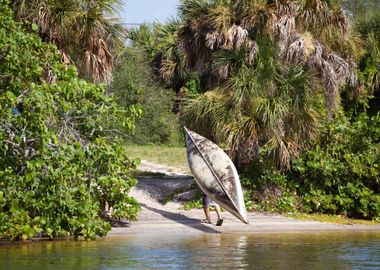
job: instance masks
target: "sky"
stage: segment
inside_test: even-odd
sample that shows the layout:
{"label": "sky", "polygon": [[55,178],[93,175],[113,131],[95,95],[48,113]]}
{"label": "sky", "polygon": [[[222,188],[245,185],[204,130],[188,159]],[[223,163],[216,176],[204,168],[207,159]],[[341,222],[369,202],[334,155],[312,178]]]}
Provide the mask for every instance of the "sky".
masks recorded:
{"label": "sky", "polygon": [[121,14],[121,18],[123,23],[127,24],[142,23],[165,22],[170,18],[176,16],[177,12],[177,7],[179,3],[179,0],[123,0],[124,4],[124,10]]}

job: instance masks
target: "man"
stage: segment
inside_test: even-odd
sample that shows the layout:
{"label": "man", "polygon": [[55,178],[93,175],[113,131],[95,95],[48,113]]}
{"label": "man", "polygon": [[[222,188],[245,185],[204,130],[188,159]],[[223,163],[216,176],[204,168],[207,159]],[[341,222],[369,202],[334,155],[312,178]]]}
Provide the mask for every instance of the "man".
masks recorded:
{"label": "man", "polygon": [[206,218],[203,222],[209,224],[211,224],[211,219],[210,208],[208,207],[212,206],[214,207],[217,214],[218,219],[216,225],[216,226],[220,226],[223,224],[223,220],[221,216],[221,211],[220,206],[204,194],[202,196],[202,202],[203,208]]}

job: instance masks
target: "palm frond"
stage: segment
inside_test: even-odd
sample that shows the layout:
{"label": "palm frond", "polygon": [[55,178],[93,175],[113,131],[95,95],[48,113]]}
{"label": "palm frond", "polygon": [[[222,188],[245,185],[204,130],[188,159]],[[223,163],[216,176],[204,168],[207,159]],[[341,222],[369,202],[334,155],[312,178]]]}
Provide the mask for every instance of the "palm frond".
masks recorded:
{"label": "palm frond", "polygon": [[214,30],[221,32],[226,32],[229,27],[230,27],[232,19],[232,15],[230,10],[227,6],[221,5],[217,5],[217,6],[210,8],[207,17],[206,15],[207,25],[211,26]]}
{"label": "palm frond", "polygon": [[181,0],[181,1],[178,8],[180,17],[186,18],[189,21],[196,21],[205,14],[206,14],[211,6],[210,1],[206,0]]}
{"label": "palm frond", "polygon": [[327,117],[330,121],[333,117],[333,116],[337,110],[339,102],[339,82],[337,76],[333,67],[328,61],[324,60],[322,60],[322,75],[324,87],[324,93],[327,110]]}
{"label": "palm frond", "polygon": [[292,137],[294,141],[298,144],[303,147],[308,145],[311,140],[318,134],[318,129],[320,126],[321,119],[321,115],[315,109],[310,106],[299,106],[300,108],[296,110],[296,107],[292,108],[291,112],[286,118],[284,122],[285,123],[284,127],[285,133],[288,137]]}
{"label": "palm frond", "polygon": [[243,66],[242,68],[238,69],[238,71],[232,75],[230,79],[226,82],[225,86],[225,90],[229,93],[231,99],[234,104],[242,109],[247,109],[250,103],[249,100],[253,98],[258,96],[260,91],[260,84],[257,80],[256,73],[255,75],[255,70]]}
{"label": "palm frond", "polygon": [[349,77],[349,64],[343,59],[335,53],[331,53],[327,55],[328,62],[329,61],[332,65],[337,75],[344,78]]}
{"label": "palm frond", "polygon": [[246,64],[252,66],[254,65],[256,56],[259,49],[258,44],[254,41],[249,40],[247,43],[246,49],[246,53],[245,62]]}
{"label": "palm frond", "polygon": [[232,65],[233,55],[230,51],[222,50],[215,53],[214,54],[214,58],[212,64],[212,72],[222,79],[226,79],[228,77],[231,66]]}
{"label": "palm frond", "polygon": [[186,100],[183,105],[182,110],[181,117],[184,124],[198,132],[207,136],[207,137],[214,136],[221,138],[224,136],[223,129],[226,123],[229,123],[234,117],[235,111],[233,106],[228,101],[228,97],[219,89],[215,89],[215,90],[204,93],[195,98]]}
{"label": "palm frond", "polygon": [[286,60],[289,62],[295,62],[295,63],[303,61],[303,57],[305,50],[305,41],[303,37],[304,36],[299,35],[287,46],[286,51]]}
{"label": "palm frond", "polygon": [[265,147],[268,151],[274,162],[280,169],[285,170],[290,168],[290,165],[293,159],[297,157],[300,148],[298,144],[290,139],[286,137],[280,136],[274,136],[266,143]]}
{"label": "palm frond", "polygon": [[170,60],[166,59],[164,59],[161,64],[160,71],[160,73],[164,79],[168,80],[168,81],[172,79],[175,73],[177,66],[178,65],[174,62]]}
{"label": "palm frond", "polygon": [[290,36],[293,31],[294,33],[295,27],[295,18],[296,17],[292,16],[285,15],[280,17],[276,24],[276,30],[277,30],[280,42],[285,43],[287,43]]}
{"label": "palm frond", "polygon": [[275,97],[260,98],[256,108],[254,108],[254,113],[261,123],[261,125],[267,128],[273,128],[278,127],[279,123],[281,123],[281,119],[285,117],[289,111],[289,102],[280,97],[277,96]]}
{"label": "palm frond", "polygon": [[309,95],[310,91],[310,87],[311,75],[303,69],[303,65],[300,63],[296,65],[292,65],[289,67],[285,66],[281,67],[280,72],[276,74],[276,81],[278,85],[279,95],[289,98],[290,102],[298,109],[302,108],[298,105],[306,106],[307,99]]}
{"label": "palm frond", "polygon": [[206,46],[211,50],[213,50],[220,46],[224,41],[223,35],[222,35],[217,31],[207,32],[205,39],[206,39]]}

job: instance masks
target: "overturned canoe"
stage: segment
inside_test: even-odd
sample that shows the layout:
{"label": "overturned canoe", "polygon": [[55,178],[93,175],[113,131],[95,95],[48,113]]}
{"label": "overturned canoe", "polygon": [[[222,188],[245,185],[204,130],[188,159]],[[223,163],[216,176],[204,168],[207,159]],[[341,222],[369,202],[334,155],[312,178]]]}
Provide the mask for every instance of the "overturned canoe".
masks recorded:
{"label": "overturned canoe", "polygon": [[205,194],[221,206],[241,220],[248,224],[247,215],[244,202],[242,190],[238,174],[234,165],[226,153],[215,144],[209,140],[196,133],[185,128],[186,135],[187,157],[190,169],[198,185]]}

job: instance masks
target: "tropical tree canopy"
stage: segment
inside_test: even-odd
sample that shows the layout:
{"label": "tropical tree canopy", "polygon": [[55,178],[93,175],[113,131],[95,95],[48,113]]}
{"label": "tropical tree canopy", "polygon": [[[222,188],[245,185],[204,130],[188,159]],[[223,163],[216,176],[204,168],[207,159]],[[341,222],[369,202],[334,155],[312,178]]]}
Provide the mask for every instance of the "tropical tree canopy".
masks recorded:
{"label": "tropical tree canopy", "polygon": [[380,8],[372,12],[371,12],[364,17],[358,19],[355,25],[356,30],[360,33],[365,45],[365,53],[360,60],[359,64],[361,81],[363,84],[364,88],[370,95],[374,97],[370,102],[370,108],[375,115],[380,109],[380,38]]}
{"label": "tropical tree canopy", "polygon": [[156,24],[152,27],[145,25],[142,26],[138,29],[132,29],[129,33],[129,37],[132,41],[134,46],[143,48],[151,62],[153,70],[156,75],[165,86],[173,89],[178,94],[185,83],[189,79],[190,75],[186,65],[186,59],[184,53],[178,46],[178,30],[181,22],[177,20],[171,20],[164,24]]}
{"label": "tropical tree canopy", "polygon": [[[182,21],[178,34],[179,47],[185,52],[188,68],[196,71],[201,76],[201,91],[206,92],[198,97],[189,99],[184,109],[185,123],[218,140],[228,142],[232,156],[240,155],[239,161],[246,163],[253,159],[260,147],[264,147],[275,160],[280,168],[288,167],[292,158],[299,152],[316,133],[321,113],[326,113],[327,119],[332,119],[339,109],[339,88],[344,85],[355,89],[357,79],[355,63],[361,52],[358,40],[350,31],[348,20],[337,1],[309,0],[281,0],[276,1],[250,0],[231,1],[227,0],[183,0],[179,8]],[[319,95],[324,97],[322,103]],[[203,131],[198,127],[206,127]]]}
{"label": "tropical tree canopy", "polygon": [[73,0],[12,0],[11,3],[17,19],[20,20],[26,19],[32,22],[32,28],[36,28],[44,41],[51,42],[57,45],[61,52],[63,61],[67,63],[74,63],[79,69],[81,76],[96,83],[101,82],[109,82],[113,76],[111,74],[114,58],[115,49],[123,44],[124,30],[119,22],[114,16],[118,13],[121,8],[121,0]]}

